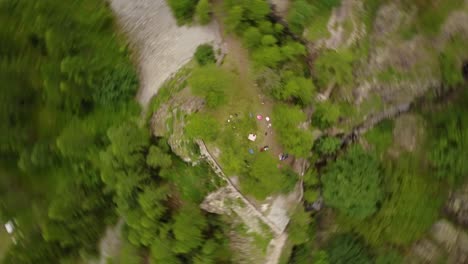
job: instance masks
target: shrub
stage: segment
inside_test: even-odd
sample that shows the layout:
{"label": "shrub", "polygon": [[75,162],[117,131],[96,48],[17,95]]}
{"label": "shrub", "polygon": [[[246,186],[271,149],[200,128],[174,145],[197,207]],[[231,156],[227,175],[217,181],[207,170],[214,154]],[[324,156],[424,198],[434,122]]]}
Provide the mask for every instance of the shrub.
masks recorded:
{"label": "shrub", "polygon": [[316,126],[321,129],[324,129],[329,127],[333,125],[338,119],[340,115],[340,109],[338,105],[330,103],[329,101],[328,101],[317,104],[316,107],[314,114],[313,112],[312,124]]}
{"label": "shrub", "polygon": [[242,186],[244,190],[259,199],[264,199],[270,195],[284,190],[294,184],[297,179],[294,175],[286,175],[283,171],[278,168],[278,164],[276,159],[266,152],[258,154],[254,159],[247,177],[241,181]]}
{"label": "shrub", "polygon": [[194,55],[196,60],[198,64],[203,66],[204,65],[211,63],[215,63],[216,61],[216,59],[214,51],[212,46],[208,44],[201,44],[203,45],[199,45],[196,50]]}
{"label": "shrub", "polygon": [[351,234],[342,234],[333,238],[328,247],[327,250],[329,258],[329,263],[338,264],[368,264],[372,263],[369,255],[363,242],[358,238]]}
{"label": "shrub", "polygon": [[243,36],[244,45],[249,49],[252,49],[257,47],[261,44],[262,34],[258,28],[254,27],[249,27],[244,31]]}
{"label": "shrub", "polygon": [[302,105],[307,105],[311,103],[313,99],[315,90],[315,86],[311,80],[303,77],[295,76],[288,80],[285,86],[279,89],[273,90],[273,95],[278,99],[285,100],[298,99]]}
{"label": "shrub", "polygon": [[200,24],[204,25],[209,23],[211,19],[211,6],[209,1],[207,0],[200,0],[197,5],[195,11],[195,13],[196,17]]}
{"label": "shrub", "polygon": [[288,16],[288,22],[291,29],[295,34],[302,34],[305,26],[313,19],[314,7],[305,0],[297,0],[292,2],[292,5],[289,11]]}
{"label": "shrub", "polygon": [[323,195],[326,203],[332,207],[336,208],[346,215],[350,216],[357,219],[363,219],[371,215],[377,211],[377,204],[382,198],[381,179],[379,162],[375,157],[365,152],[360,145],[355,145],[350,147],[345,155],[339,158],[327,168],[322,176],[323,188]]}
{"label": "shrub", "polygon": [[176,19],[178,24],[183,24],[191,21],[198,1],[196,0],[167,0],[170,7]]}
{"label": "shrub", "polygon": [[341,147],[342,141],[341,139],[335,137],[325,136],[327,137],[322,137],[317,140],[314,144],[313,150],[317,152],[317,154],[321,156],[326,155],[332,155],[336,153],[339,149]]}

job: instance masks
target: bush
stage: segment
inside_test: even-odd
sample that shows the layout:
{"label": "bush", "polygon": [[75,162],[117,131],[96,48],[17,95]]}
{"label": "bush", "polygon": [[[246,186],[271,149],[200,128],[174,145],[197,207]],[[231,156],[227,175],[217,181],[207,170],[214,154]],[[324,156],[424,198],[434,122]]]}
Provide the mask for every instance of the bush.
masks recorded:
{"label": "bush", "polygon": [[267,152],[262,152],[256,156],[252,164],[247,178],[243,179],[241,182],[243,189],[257,198],[261,200],[272,194],[289,189],[293,185],[297,179],[296,175],[288,175],[278,168],[278,161]]}
{"label": "bush", "polygon": [[358,238],[351,234],[342,234],[333,238],[328,247],[327,250],[329,258],[329,263],[338,264],[368,264],[372,263],[369,255],[363,242]]}
{"label": "bush", "polygon": [[326,203],[330,206],[336,208],[346,215],[358,219],[363,219],[371,215],[377,211],[377,203],[382,200],[383,193],[380,185],[381,181],[380,168],[378,160],[373,156],[367,153],[358,145],[354,145],[348,149],[347,153],[326,168],[322,176],[323,188],[323,195]]}
{"label": "bush", "polygon": [[299,205],[298,207],[291,216],[291,220],[289,226],[288,224],[288,228],[289,240],[295,245],[299,245],[305,243],[311,239],[312,239],[307,231],[312,220],[310,214],[305,211],[303,206]]}
{"label": "bush", "polygon": [[196,7],[195,12],[196,17],[200,24],[204,25],[209,23],[211,19],[211,5],[209,1],[210,0],[199,0],[199,1]]}
{"label": "bush", "polygon": [[342,142],[342,140],[338,138],[334,137],[326,136],[327,137],[322,137],[317,140],[314,144],[313,150],[320,156],[324,156],[324,155],[328,156],[333,155],[340,149]]}
{"label": "bush", "polygon": [[304,28],[313,18],[314,11],[314,7],[305,0],[297,0],[293,1],[287,17],[288,23],[292,31],[296,34],[302,34]]}
{"label": "bush", "polygon": [[348,85],[352,84],[354,80],[353,71],[353,64],[356,58],[355,57],[356,55],[350,50],[345,50],[335,51],[331,50],[322,53],[314,62],[315,75],[319,82],[320,86],[326,86],[334,83],[340,86]]}
{"label": "bush", "polygon": [[295,76],[290,78],[289,79],[285,86],[279,89],[273,91],[273,95],[278,99],[285,100],[298,99],[302,105],[307,105],[311,103],[314,97],[315,87],[312,80],[303,77]]}
{"label": "bush", "polygon": [[244,31],[243,36],[244,45],[249,49],[253,49],[257,47],[261,44],[262,34],[258,28],[254,27],[250,27],[246,30]]}
{"label": "bush", "polygon": [[[357,221],[353,227],[358,232],[371,244],[379,246],[389,243],[403,246],[408,245],[414,241],[422,237],[436,220],[439,215],[439,210],[445,197],[440,191],[440,183],[429,180],[418,172],[415,164],[419,163],[408,155],[402,155],[399,159],[389,164],[385,172],[387,181],[385,184],[387,191],[390,195],[384,200],[378,213],[364,221]],[[345,220],[347,222],[351,224],[352,220]]]}
{"label": "bush", "polygon": [[190,22],[192,20],[195,9],[196,6],[198,1],[196,0],[167,0],[170,7],[179,25],[182,24]]}
{"label": "bush", "polygon": [[262,46],[253,51],[252,56],[253,60],[257,67],[261,67],[263,66],[273,68],[277,67],[279,63],[283,61],[284,60],[284,56],[282,54],[280,48],[276,45],[272,45],[274,46]]}
{"label": "bush", "polygon": [[199,45],[196,50],[194,55],[196,60],[198,64],[203,66],[204,65],[217,62],[216,61],[216,59],[214,51],[212,46],[208,44],[201,44],[203,45]]}
{"label": "bush", "polygon": [[312,124],[321,129],[325,129],[333,125],[338,119],[340,115],[340,109],[338,105],[330,103],[329,101],[325,101],[316,105],[316,108],[312,118]]}

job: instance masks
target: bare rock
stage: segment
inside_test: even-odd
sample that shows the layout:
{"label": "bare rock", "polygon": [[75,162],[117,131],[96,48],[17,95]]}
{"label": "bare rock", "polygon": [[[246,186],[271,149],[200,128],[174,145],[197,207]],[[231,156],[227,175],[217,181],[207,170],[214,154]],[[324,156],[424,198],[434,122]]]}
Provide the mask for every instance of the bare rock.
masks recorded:
{"label": "bare rock", "polygon": [[172,151],[186,162],[193,162],[196,155],[193,150],[193,143],[184,135],[184,130],[186,123],[186,116],[198,111],[204,106],[204,100],[191,94],[189,89],[187,88],[176,94],[167,102],[161,105],[157,112],[152,116],[151,125],[153,134],[158,137],[168,137],[168,142]]}
{"label": "bare rock", "polygon": [[439,244],[443,246],[446,251],[449,252],[453,250],[457,245],[457,241],[460,233],[458,229],[455,227],[448,221],[444,219],[435,223],[432,227],[430,233],[431,237]]}
{"label": "bare rock", "polygon": [[463,226],[468,226],[468,185],[465,185],[459,190],[452,193],[449,197],[448,201],[446,205],[446,209],[448,213],[454,216],[458,224],[465,225]]}
{"label": "bare rock", "polygon": [[424,239],[420,241],[419,241],[412,246],[409,256],[408,256],[411,260],[408,261],[408,263],[438,263],[442,255],[442,253],[435,243],[428,239]]}

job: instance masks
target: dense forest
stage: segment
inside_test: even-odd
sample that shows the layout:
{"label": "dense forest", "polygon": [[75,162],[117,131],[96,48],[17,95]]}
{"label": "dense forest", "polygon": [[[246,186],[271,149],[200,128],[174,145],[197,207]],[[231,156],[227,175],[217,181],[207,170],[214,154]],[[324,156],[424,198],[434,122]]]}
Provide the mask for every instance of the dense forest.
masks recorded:
{"label": "dense forest", "polygon": [[[468,173],[468,69],[467,40],[463,30],[451,30],[446,22],[456,10],[466,16],[468,8],[462,0],[422,0],[406,1],[363,0],[356,9],[347,10],[350,20],[340,25],[351,41],[326,41],[332,34],[327,24],[347,0],[292,0],[283,14],[267,0],[166,0],[178,25],[189,27],[218,23],[229,49],[225,52],[212,43],[200,45],[189,62],[163,84],[148,106],[138,104],[135,99],[140,83],[138,72],[138,45],[132,45],[107,2],[99,0],[43,1],[9,0],[0,2],[1,39],[0,74],[2,81],[0,92],[0,219],[1,223],[13,222],[15,230],[11,238],[0,235],[0,258],[5,264],[38,263],[87,263],[102,258],[100,244],[109,229],[123,225],[119,233],[122,238],[118,252],[104,261],[108,263],[263,263],[278,236],[288,234],[276,263],[286,264],[319,263],[420,263],[414,247],[435,237],[430,228],[440,219],[449,219],[458,230],[466,230],[466,225],[446,208],[447,200],[466,184]],[[270,217],[261,208],[277,198],[293,194],[300,190],[300,200],[288,204],[285,229],[278,235],[264,219]],[[230,186],[246,200],[224,198],[221,213],[206,209],[207,199]],[[435,256],[431,263],[464,263],[450,248]],[[241,212],[248,206],[257,207],[260,216],[256,225]],[[201,151],[200,141],[212,152],[221,176]],[[407,106],[401,115],[383,115],[401,104]],[[383,27],[379,17],[394,23],[395,27]],[[185,107],[184,103],[201,101],[200,106]],[[412,47],[414,55],[402,53]],[[256,141],[246,139],[255,132]],[[380,115],[385,117],[366,125]]]}

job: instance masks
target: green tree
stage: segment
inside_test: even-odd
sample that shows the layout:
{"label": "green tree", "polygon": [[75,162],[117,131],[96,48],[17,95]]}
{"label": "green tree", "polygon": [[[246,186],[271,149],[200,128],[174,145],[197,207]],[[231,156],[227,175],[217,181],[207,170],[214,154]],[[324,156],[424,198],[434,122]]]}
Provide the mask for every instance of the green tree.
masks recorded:
{"label": "green tree", "polygon": [[288,13],[288,18],[287,16],[288,23],[292,31],[296,34],[302,34],[304,28],[313,18],[314,12],[314,8],[308,1],[304,0],[297,0],[293,1]]}
{"label": "green tree", "polygon": [[458,157],[464,157],[468,155],[468,150],[467,146],[468,138],[468,119],[461,117],[463,118],[455,118],[447,121],[440,125],[439,133],[432,144],[433,146],[430,152],[429,158],[434,168],[436,169],[435,174],[439,179],[447,180],[450,184],[461,183],[465,179],[468,174],[468,163]]}
{"label": "green tree", "polygon": [[[445,196],[438,193],[440,189],[440,183],[429,177],[424,177],[418,167],[413,166],[418,163],[410,155],[406,154],[401,156],[398,160],[391,162],[385,170],[385,185],[387,192],[391,194],[383,200],[380,210],[373,216],[363,221],[359,220],[354,223],[352,219],[347,223],[352,223],[353,228],[358,232],[370,243],[374,245],[381,246],[387,243],[399,245],[408,245],[414,241],[421,238],[427,231],[437,218]],[[432,202],[424,206],[420,205],[430,200]]]}
{"label": "green tree", "polygon": [[314,113],[313,114],[312,121],[313,125],[314,125],[322,129],[328,128],[337,122],[340,116],[340,110],[339,106],[328,101],[327,101],[317,104],[316,103],[316,108]]}
{"label": "green tree", "polygon": [[290,41],[281,47],[281,52],[283,55],[285,57],[291,60],[297,57],[298,56],[302,56],[306,54],[306,49],[303,45],[298,42],[292,41]]}
{"label": "green tree", "polygon": [[313,264],[330,264],[329,257],[326,251],[322,250],[318,250],[320,251],[314,252],[313,257]]}
{"label": "green tree", "polygon": [[262,34],[258,28],[256,27],[250,27],[246,29],[243,34],[243,40],[244,44],[248,49],[252,49],[256,48],[261,44]]}
{"label": "green tree", "polygon": [[351,234],[342,234],[333,238],[328,247],[327,250],[329,258],[329,263],[340,264],[368,264],[372,263],[371,259],[367,251],[365,246],[362,241],[358,238]]}
{"label": "green tree", "polygon": [[198,1],[196,0],[167,0],[170,7],[176,19],[178,24],[183,24],[191,21]]}
{"label": "green tree", "polygon": [[353,64],[356,59],[354,53],[350,50],[344,50],[334,51],[330,50],[322,53],[314,62],[315,75],[319,82],[321,86],[333,85],[335,84],[341,86],[349,85],[353,83],[354,79],[353,72]]}
{"label": "green tree", "polygon": [[187,253],[196,248],[202,245],[203,237],[203,231],[207,224],[200,210],[198,207],[192,206],[183,206],[180,211],[174,218],[173,230],[175,238],[175,243],[172,251],[178,253]]}
{"label": "green tree", "polygon": [[289,189],[293,186],[296,180],[295,175],[288,175],[278,168],[277,160],[268,153],[264,152],[258,154],[252,164],[247,177],[241,181],[241,185],[244,190],[259,199],[263,199],[272,194]]}
{"label": "green tree", "polygon": [[377,203],[382,200],[382,196],[380,168],[378,160],[373,156],[367,153],[358,145],[354,145],[348,149],[345,155],[339,158],[327,168],[322,176],[323,190],[323,195],[326,203],[331,206],[338,209],[343,213],[357,219],[363,219],[371,215],[377,211]]}
{"label": "green tree", "polygon": [[309,214],[305,211],[303,206],[299,206],[294,212],[291,217],[291,221],[288,227],[288,232],[290,241],[295,245],[306,243],[310,238],[308,232],[304,231],[308,229],[311,222],[311,218]]}
{"label": "green tree", "polygon": [[277,90],[273,91],[273,94],[276,98],[284,100],[290,100],[294,98],[299,100],[302,105],[307,105],[311,103],[314,97],[315,90],[315,86],[311,80],[303,77],[295,76],[288,80],[285,86]]}
{"label": "green tree", "polygon": [[195,10],[195,14],[200,24],[204,25],[209,23],[211,19],[211,5],[209,1],[210,0],[199,0]]}
{"label": "green tree", "polygon": [[147,165],[153,168],[167,168],[171,166],[172,162],[172,160],[171,155],[168,154],[158,147],[153,145],[149,149],[149,151],[147,155],[146,160]]}
{"label": "green tree", "polygon": [[268,35],[264,35],[261,39],[261,44],[264,46],[271,46],[275,45],[278,41],[273,35],[266,34]]}
{"label": "green tree", "polygon": [[319,156],[328,155],[334,155],[340,148],[342,144],[342,140],[336,137],[335,137],[325,136],[327,137],[322,137],[315,141],[313,149]]}
{"label": "green tree", "polygon": [[198,64],[202,66],[208,64],[217,62],[216,61],[216,59],[214,51],[212,46],[208,44],[203,44],[198,46],[196,50],[194,55],[196,60]]}
{"label": "green tree", "polygon": [[228,31],[233,32],[240,31],[240,28],[242,23],[244,12],[244,8],[240,5],[236,5],[234,6],[228,10],[227,16],[225,20],[225,23]]}
{"label": "green tree", "polygon": [[280,62],[284,60],[284,58],[279,47],[275,45],[274,46],[270,46],[266,47],[262,46],[253,51],[252,56],[253,59],[255,63],[258,67],[266,66],[267,67],[275,68]]}

